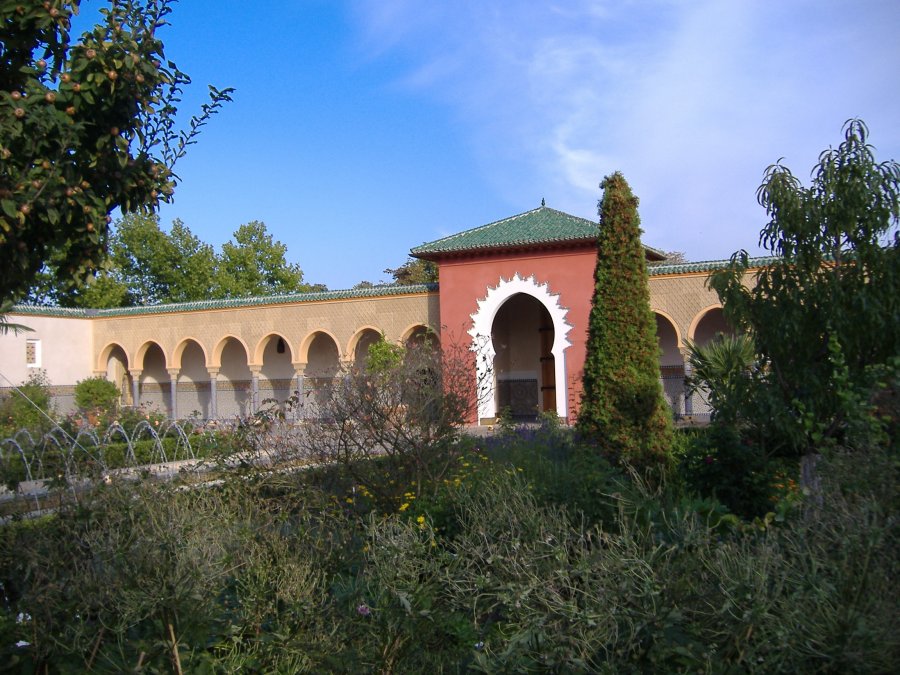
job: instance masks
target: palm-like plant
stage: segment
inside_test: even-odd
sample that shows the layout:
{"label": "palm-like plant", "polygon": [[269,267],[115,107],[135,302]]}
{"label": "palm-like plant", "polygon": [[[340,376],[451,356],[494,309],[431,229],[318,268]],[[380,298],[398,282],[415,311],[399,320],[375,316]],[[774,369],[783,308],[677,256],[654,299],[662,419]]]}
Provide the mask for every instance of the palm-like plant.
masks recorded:
{"label": "palm-like plant", "polygon": [[686,380],[690,393],[699,393],[704,396],[712,409],[714,418],[725,423],[735,423],[739,420],[741,408],[746,398],[747,384],[757,362],[756,349],[752,338],[745,334],[734,335],[718,334],[713,340],[703,345],[688,341],[689,357],[692,373]]}

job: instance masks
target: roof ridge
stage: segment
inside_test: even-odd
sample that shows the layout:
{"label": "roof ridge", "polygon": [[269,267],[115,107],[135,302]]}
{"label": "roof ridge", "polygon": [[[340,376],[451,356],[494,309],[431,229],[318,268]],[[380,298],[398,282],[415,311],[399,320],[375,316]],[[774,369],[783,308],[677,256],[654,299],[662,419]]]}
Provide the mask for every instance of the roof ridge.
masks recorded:
{"label": "roof ridge", "polygon": [[539,206],[534,209],[510,216],[478,226],[474,227],[428,242],[424,242],[420,245],[410,250],[414,251],[422,247],[436,244],[458,238],[498,224],[517,219],[543,209],[554,210],[544,206]]}

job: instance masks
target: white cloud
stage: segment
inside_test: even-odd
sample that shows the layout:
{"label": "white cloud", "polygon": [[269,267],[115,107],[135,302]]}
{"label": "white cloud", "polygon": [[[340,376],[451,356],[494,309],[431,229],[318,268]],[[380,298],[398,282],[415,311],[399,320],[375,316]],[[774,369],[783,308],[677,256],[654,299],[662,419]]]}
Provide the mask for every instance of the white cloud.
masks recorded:
{"label": "white cloud", "polygon": [[627,3],[588,1],[547,4],[530,2],[425,4],[404,0],[374,0],[356,5],[365,45],[375,53],[393,50],[403,55],[404,70],[397,83],[450,105],[467,128],[486,177],[512,203],[535,202],[534,190],[544,190],[553,206],[591,217],[599,194],[598,183],[610,171],[622,169],[640,198],[648,243],[671,249],[686,249],[693,258],[725,257],[738,247],[753,248],[765,215],[755,202],[755,190],[766,166],[782,155],[803,179],[822,148],[839,142],[840,124],[853,115],[869,120],[882,160],[900,154],[900,96],[897,85],[900,49],[893,33],[900,19],[900,6],[893,2],[676,2]]}

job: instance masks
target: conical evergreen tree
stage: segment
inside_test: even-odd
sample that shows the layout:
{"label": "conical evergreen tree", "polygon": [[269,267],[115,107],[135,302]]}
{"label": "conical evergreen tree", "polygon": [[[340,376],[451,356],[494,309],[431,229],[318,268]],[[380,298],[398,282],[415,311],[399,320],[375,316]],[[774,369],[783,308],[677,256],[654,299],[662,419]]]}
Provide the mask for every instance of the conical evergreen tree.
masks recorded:
{"label": "conical evergreen tree", "polygon": [[577,424],[582,436],[595,444],[608,457],[641,466],[654,465],[666,458],[672,443],[671,413],[664,399],[660,382],[659,353],[654,317],[649,305],[649,293],[645,254],[641,241],[636,198],[621,173],[617,172],[606,177],[601,184],[604,194],[599,204],[600,228],[594,290],[583,379],[583,394]]}

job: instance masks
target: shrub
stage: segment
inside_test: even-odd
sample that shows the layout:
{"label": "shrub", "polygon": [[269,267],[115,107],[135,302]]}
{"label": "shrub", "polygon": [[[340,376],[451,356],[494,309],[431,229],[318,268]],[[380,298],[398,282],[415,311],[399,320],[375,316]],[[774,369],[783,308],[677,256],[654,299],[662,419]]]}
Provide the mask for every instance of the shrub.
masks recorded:
{"label": "shrub", "polygon": [[33,370],[24,383],[4,396],[0,402],[0,435],[11,436],[21,429],[42,433],[53,425],[53,412],[51,402],[50,383],[44,370]]}
{"label": "shrub", "polygon": [[438,485],[445,474],[453,468],[465,445],[460,442],[459,429],[466,420],[474,404],[468,362],[450,350],[442,352],[426,342],[422,345],[412,345],[404,349],[402,360],[375,372],[352,368],[317,403],[318,419],[301,426],[298,442],[308,455],[343,466],[358,484],[366,486],[383,508],[396,503],[396,497],[410,485]]}
{"label": "shrub", "polygon": [[704,498],[712,497],[720,501],[733,513],[747,519],[762,516],[772,508],[773,485],[776,471],[781,467],[768,459],[760,447],[749,438],[744,437],[732,426],[714,423],[710,427],[692,437],[678,463],[678,474],[688,491]]}
{"label": "shrub", "polygon": [[96,412],[105,413],[115,408],[118,404],[120,393],[118,387],[112,382],[101,376],[96,376],[76,382],[74,396],[75,404],[81,412]]}

